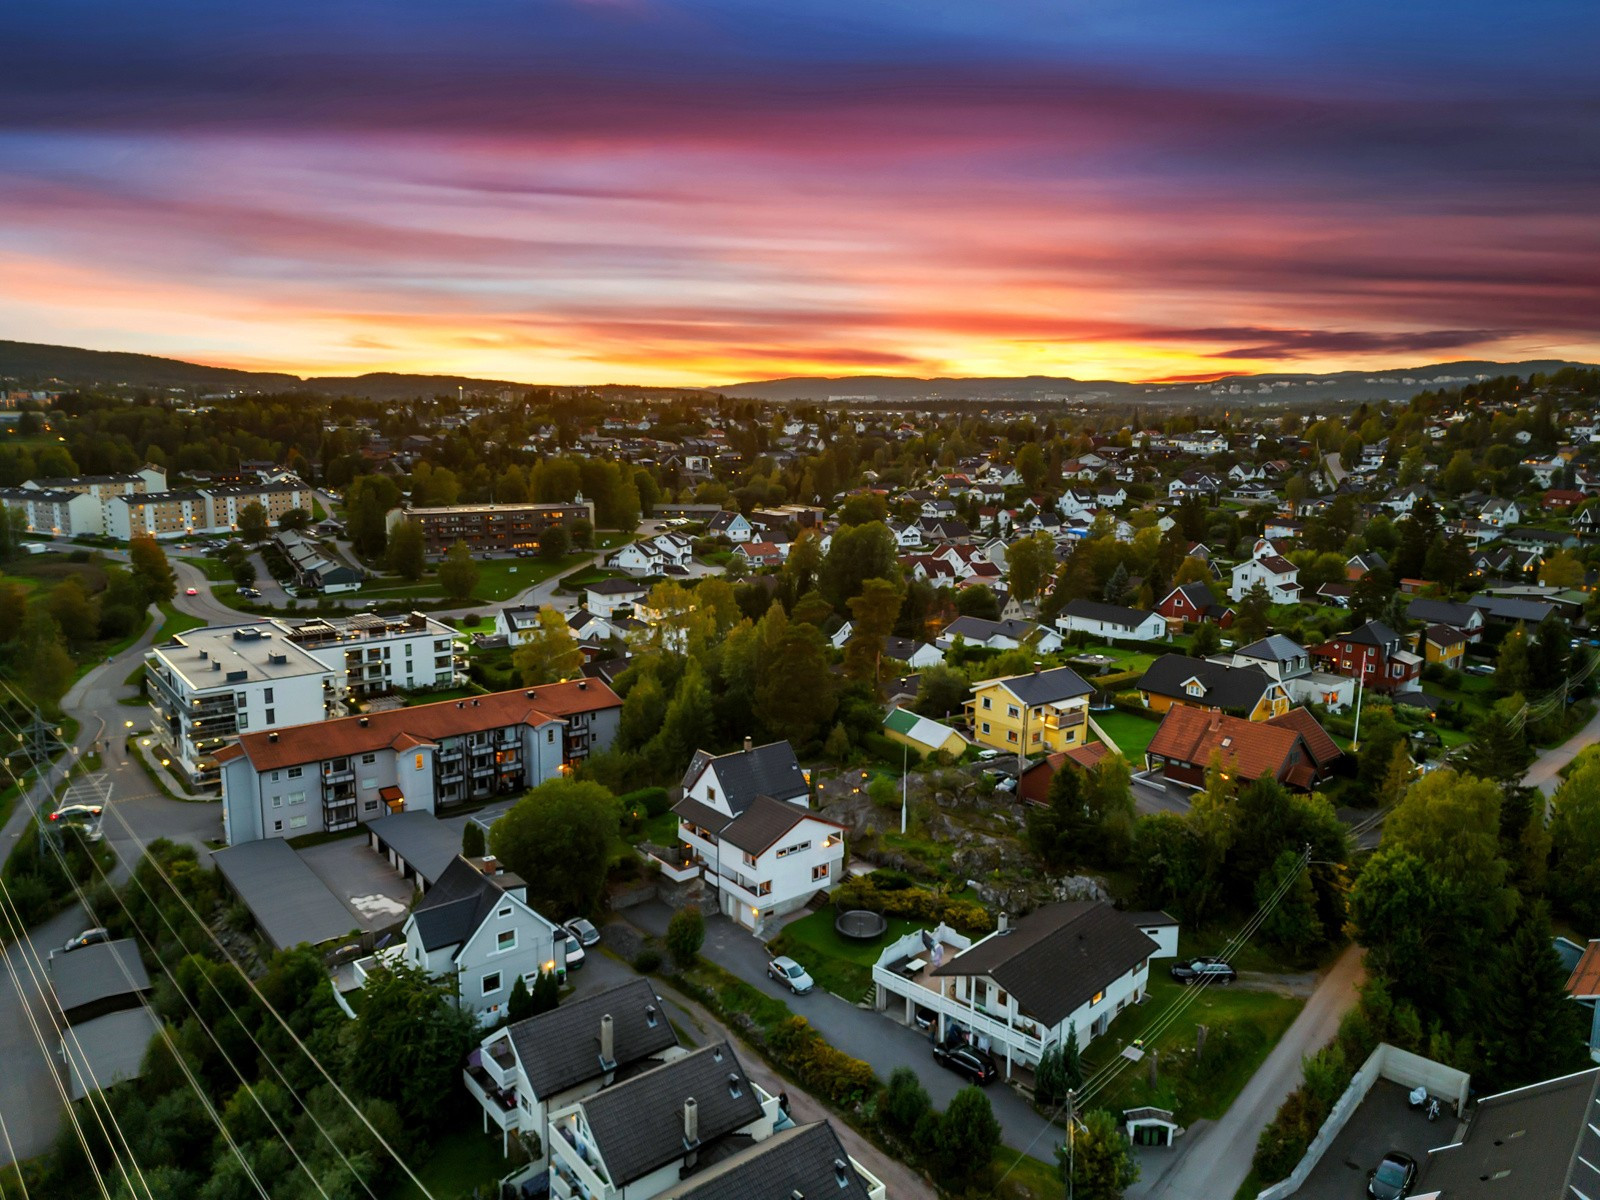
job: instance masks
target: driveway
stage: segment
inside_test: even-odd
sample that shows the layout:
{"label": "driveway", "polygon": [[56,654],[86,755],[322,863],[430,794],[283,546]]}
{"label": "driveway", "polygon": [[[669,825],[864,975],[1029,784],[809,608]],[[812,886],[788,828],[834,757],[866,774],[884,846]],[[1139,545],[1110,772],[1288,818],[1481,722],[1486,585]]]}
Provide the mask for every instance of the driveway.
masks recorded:
{"label": "driveway", "polygon": [[[1130,1198],[1147,1197],[1153,1200],[1222,1200],[1233,1196],[1248,1175],[1258,1138],[1289,1093],[1299,1086],[1303,1078],[1302,1059],[1331,1041],[1345,1012],[1355,1003],[1362,974],[1360,947],[1350,945],[1328,971],[1297,1018],[1220,1120],[1195,1124],[1182,1140],[1180,1153],[1164,1163],[1165,1169],[1142,1180],[1127,1193]],[[1150,1165],[1157,1161],[1145,1156],[1141,1161]]]}
{"label": "driveway", "polygon": [[[916,1071],[937,1107],[945,1107],[965,1084],[963,1079],[934,1065],[929,1037],[870,1009],[861,1009],[819,989],[799,998],[775,982],[765,973],[769,956],[763,943],[720,915],[706,918],[706,939],[701,952],[705,958],[771,996],[785,1001],[796,1014],[805,1017],[833,1047],[871,1064],[879,1078],[886,1081],[895,1068],[906,1065]],[[985,1089],[996,1117],[1001,1122],[1004,1145],[1050,1162],[1060,1135],[1026,1100],[1002,1082]],[[630,909],[623,916],[642,930],[662,938],[672,912],[664,905],[653,903]]]}
{"label": "driveway", "polygon": [[[60,1078],[57,1070],[59,1041],[48,1005],[29,973],[22,944],[17,942],[5,949],[8,968],[0,973],[0,1039],[0,1060],[6,1067],[0,1074],[0,1114],[18,1159],[27,1159],[48,1150],[59,1129],[62,1106],[51,1077]],[[50,951],[90,924],[77,905],[36,927],[31,936],[40,958],[47,960]],[[24,1013],[24,1003],[47,1042],[43,1052]],[[0,1164],[12,1161],[4,1142],[0,1140]],[[20,999],[12,977],[14,967],[23,991]],[[49,984],[42,976],[38,982],[48,989]]]}
{"label": "driveway", "polygon": [[1181,815],[1188,814],[1194,791],[1166,781],[1159,773],[1147,776],[1141,774],[1133,777],[1131,784],[1136,810],[1141,816],[1164,812]]}

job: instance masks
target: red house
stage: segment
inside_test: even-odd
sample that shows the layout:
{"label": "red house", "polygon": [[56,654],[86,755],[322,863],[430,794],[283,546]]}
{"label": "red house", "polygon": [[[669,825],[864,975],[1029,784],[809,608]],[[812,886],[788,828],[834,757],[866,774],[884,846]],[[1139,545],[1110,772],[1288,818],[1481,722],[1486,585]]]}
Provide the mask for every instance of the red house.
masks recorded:
{"label": "red house", "polygon": [[1551,489],[1545,493],[1541,504],[1545,509],[1563,511],[1571,509],[1585,500],[1586,496],[1582,491],[1565,489]]}
{"label": "red house", "polygon": [[1233,609],[1218,604],[1209,587],[1204,582],[1194,582],[1174,588],[1155,607],[1155,611],[1164,618],[1174,632],[1187,623],[1211,622],[1223,629],[1231,626],[1234,619]]}
{"label": "red house", "polygon": [[1309,650],[1331,672],[1362,681],[1365,687],[1386,693],[1414,690],[1424,662],[1421,657],[1405,649],[1401,637],[1381,621],[1370,621],[1355,630],[1339,635]]}

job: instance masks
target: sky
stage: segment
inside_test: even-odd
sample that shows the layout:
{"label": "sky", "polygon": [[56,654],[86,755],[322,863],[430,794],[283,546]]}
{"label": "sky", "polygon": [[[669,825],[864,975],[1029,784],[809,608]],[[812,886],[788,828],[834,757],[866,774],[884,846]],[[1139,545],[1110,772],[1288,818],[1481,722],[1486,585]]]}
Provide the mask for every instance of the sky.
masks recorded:
{"label": "sky", "polygon": [[270,4],[57,0],[0,9],[0,338],[160,354],[213,364],[314,374],[420,370],[545,383],[707,385],[798,374],[1065,375],[1085,379],[1198,379],[1239,372],[1374,369],[1470,358],[1600,358],[1600,8],[1593,0],[1408,1],[928,0],[276,0]]}

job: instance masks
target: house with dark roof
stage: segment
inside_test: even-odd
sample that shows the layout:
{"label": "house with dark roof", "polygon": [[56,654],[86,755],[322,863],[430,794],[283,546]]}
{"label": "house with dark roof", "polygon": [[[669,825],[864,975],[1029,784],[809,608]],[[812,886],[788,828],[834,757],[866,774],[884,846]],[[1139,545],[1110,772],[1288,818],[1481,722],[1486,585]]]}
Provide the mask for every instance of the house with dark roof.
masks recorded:
{"label": "house with dark roof", "polygon": [[1272,634],[1233,651],[1229,660],[1234,667],[1256,667],[1283,685],[1292,705],[1316,703],[1337,711],[1353,703],[1356,691],[1355,683],[1347,677],[1318,670],[1310,651],[1284,635]]}
{"label": "house with dark roof", "polygon": [[1573,1200],[1600,1195],[1600,1067],[1591,1069],[1479,1099],[1456,1141],[1431,1151],[1409,1195],[1419,1200],[1466,1200],[1515,1196],[1517,1200]]}
{"label": "house with dark roof", "polygon": [[1416,690],[1423,662],[1422,657],[1406,649],[1400,635],[1380,621],[1368,621],[1354,630],[1334,636],[1322,644],[1310,648],[1312,653],[1329,672],[1360,681],[1365,688],[1390,693]]}
{"label": "house with dark roof", "polygon": [[1118,1013],[1142,1000],[1146,987],[1150,960],[1165,955],[1162,941],[1142,931],[1138,915],[1124,913],[1101,901],[1072,901],[1046,905],[1012,923],[1002,914],[996,931],[974,942],[942,925],[930,931],[913,931],[885,948],[874,967],[875,1007],[893,1017],[931,1029],[936,1045],[970,1040],[989,1050],[1009,1074],[1015,1065],[1035,1066],[1046,1048],[1075,1034],[1080,1048],[1102,1035]]}
{"label": "house with dark roof", "polygon": [[1443,625],[1452,627],[1464,633],[1470,643],[1477,643],[1481,637],[1485,622],[1485,614],[1479,609],[1469,604],[1441,600],[1423,596],[1412,598],[1407,607],[1406,615],[1409,620],[1423,622],[1429,625]]}
{"label": "house with dark roof", "polygon": [[1234,621],[1234,610],[1218,603],[1209,586],[1203,582],[1193,582],[1173,588],[1155,607],[1155,612],[1165,619],[1172,632],[1180,632],[1185,624],[1205,622],[1227,629]]}
{"label": "house with dark roof", "polygon": [[750,1200],[761,1197],[783,1200],[830,1197],[839,1200],[886,1200],[886,1185],[847,1154],[830,1122],[823,1121],[801,1126],[792,1126],[711,1166],[657,1195],[656,1200]]}
{"label": "house with dark roof", "polygon": [[565,933],[557,934],[557,924],[528,905],[525,882],[518,876],[500,871],[494,860],[456,857],[416,904],[403,925],[404,947],[395,946],[396,956],[436,977],[454,980],[457,1006],[475,1014],[483,1024],[502,1020],[517,978],[531,986],[544,969],[563,977],[566,972]]}
{"label": "house with dark roof", "polygon": [[1056,623],[1063,632],[1083,632],[1092,637],[1109,641],[1126,640],[1158,640],[1168,631],[1166,621],[1155,612],[1083,599],[1073,599],[1067,603]]}
{"label": "house with dark roof", "polygon": [[972,686],[973,696],[964,703],[975,741],[991,748],[1025,754],[1063,750],[1086,743],[1088,702],[1093,690],[1071,667],[1061,667],[1027,674],[976,681]]}
{"label": "house with dark roof", "polygon": [[1156,712],[1166,712],[1175,704],[1207,709],[1217,708],[1240,715],[1251,721],[1263,721],[1290,708],[1290,700],[1284,685],[1256,666],[1237,666],[1175,654],[1165,654],[1153,661],[1136,685],[1147,707]]}
{"label": "house with dark roof", "polygon": [[1223,771],[1246,782],[1267,776],[1298,790],[1309,790],[1325,772],[1325,764],[1331,761],[1322,745],[1322,765],[1299,724],[1307,719],[1316,724],[1308,712],[1291,724],[1280,719],[1254,723],[1216,710],[1207,711],[1186,707],[1170,708],[1146,749],[1146,769],[1162,771],[1166,779],[1191,788],[1204,787],[1206,773],[1214,761],[1219,761]]}
{"label": "house with dark roof", "polygon": [[598,1200],[648,1200],[769,1138],[787,1121],[776,1099],[749,1078],[728,1042],[718,1042],[681,1056],[550,1113],[548,1148],[553,1195]]}
{"label": "house with dark roof", "polygon": [[810,811],[809,783],[787,740],[754,747],[747,742],[745,750],[719,756],[697,751],[683,780],[683,797],[672,810],[679,816],[679,841],[700,867],[705,884],[717,894],[720,912],[758,934],[766,921],[801,907],[820,891],[830,891],[842,880],[845,851],[843,827]]}
{"label": "house with dark roof", "polygon": [[942,650],[947,650],[954,646],[958,638],[966,645],[1003,650],[1014,649],[1025,645],[1042,654],[1053,653],[1061,648],[1062,639],[1054,630],[1023,619],[993,621],[971,616],[959,616],[940,632],[935,641],[936,646]]}
{"label": "house with dark roof", "polygon": [[529,1136],[527,1146],[548,1144],[545,1118],[551,1110],[566,1107],[594,1093],[685,1053],[648,978],[638,977],[596,994],[568,999],[560,1007],[513,1023],[487,1035],[469,1056],[463,1073],[466,1089],[483,1107],[487,1123],[501,1129],[503,1150],[509,1150],[510,1138]]}

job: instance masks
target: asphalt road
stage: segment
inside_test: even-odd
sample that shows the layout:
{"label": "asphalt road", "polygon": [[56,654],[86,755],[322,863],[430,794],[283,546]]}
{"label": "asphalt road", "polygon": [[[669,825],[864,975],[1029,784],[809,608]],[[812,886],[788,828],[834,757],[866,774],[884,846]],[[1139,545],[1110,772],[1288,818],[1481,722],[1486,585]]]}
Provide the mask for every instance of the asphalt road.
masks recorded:
{"label": "asphalt road", "polygon": [[[722,916],[707,918],[705,942],[701,952],[707,959],[769,995],[785,1001],[796,1014],[805,1017],[833,1047],[871,1064],[880,1079],[886,1080],[894,1069],[904,1065],[916,1071],[936,1106],[945,1107],[967,1081],[935,1065],[928,1037],[872,1010],[859,1008],[819,989],[798,998],[767,975],[768,953],[763,943]],[[985,1089],[996,1117],[1001,1122],[1004,1145],[1049,1161],[1061,1136],[1016,1092],[1002,1082]],[[671,912],[663,905],[651,904],[628,910],[625,917],[644,931],[663,937]]]}
{"label": "asphalt road", "polygon": [[[1155,1200],[1225,1200],[1232,1197],[1247,1177],[1260,1132],[1269,1123],[1286,1097],[1302,1082],[1302,1059],[1331,1041],[1345,1012],[1356,1002],[1358,985],[1363,977],[1360,947],[1349,946],[1323,977],[1304,1008],[1222,1118],[1214,1123],[1201,1123],[1190,1129],[1164,1171],[1143,1180],[1127,1195]],[[1144,1157],[1147,1166],[1162,1160]]]}

